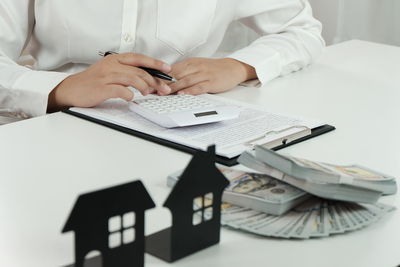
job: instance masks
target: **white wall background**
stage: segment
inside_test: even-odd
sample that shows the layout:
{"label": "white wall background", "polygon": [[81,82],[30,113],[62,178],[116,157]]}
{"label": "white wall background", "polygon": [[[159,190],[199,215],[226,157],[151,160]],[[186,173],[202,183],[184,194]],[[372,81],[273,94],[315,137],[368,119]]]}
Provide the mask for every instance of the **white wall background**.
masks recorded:
{"label": "white wall background", "polygon": [[[314,16],[323,23],[323,35],[328,45],[353,39],[357,39],[382,43],[400,46],[400,0],[309,0],[313,8]],[[235,39],[235,46],[242,47],[249,41],[255,38],[254,33],[247,31],[242,25],[234,24],[228,33],[223,47],[232,48],[233,43],[228,40]],[[237,45],[237,38],[238,32],[246,34],[247,38],[242,38],[240,42],[244,42]]]}
{"label": "white wall background", "polygon": [[[333,44],[337,33],[338,18],[339,0],[309,0],[313,8],[314,16],[323,23],[323,36],[328,45]],[[347,1],[353,1],[349,0]]]}
{"label": "white wall background", "polygon": [[314,10],[314,14],[324,25],[323,35],[326,40],[328,45],[334,43],[352,39],[358,39],[400,46],[400,0],[309,0]]}

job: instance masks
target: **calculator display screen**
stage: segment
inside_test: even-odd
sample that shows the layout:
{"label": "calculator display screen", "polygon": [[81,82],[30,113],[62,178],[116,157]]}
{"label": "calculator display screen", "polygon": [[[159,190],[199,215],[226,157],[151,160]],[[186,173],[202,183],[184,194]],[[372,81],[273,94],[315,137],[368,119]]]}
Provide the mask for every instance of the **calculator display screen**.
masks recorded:
{"label": "calculator display screen", "polygon": [[208,111],[210,112],[195,113],[194,115],[197,117],[202,117],[211,115],[215,115],[219,114],[215,111]]}

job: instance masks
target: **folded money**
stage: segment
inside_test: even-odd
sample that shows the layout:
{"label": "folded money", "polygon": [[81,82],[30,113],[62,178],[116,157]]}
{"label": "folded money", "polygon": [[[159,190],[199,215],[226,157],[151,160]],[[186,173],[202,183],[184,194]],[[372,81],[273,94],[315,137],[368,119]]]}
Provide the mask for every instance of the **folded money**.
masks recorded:
{"label": "folded money", "polygon": [[228,204],[223,204],[221,208],[221,223],[223,226],[252,233],[258,235],[270,237],[304,239],[320,237],[325,237],[336,234],[339,234],[364,228],[380,219],[386,214],[395,210],[395,207],[379,203],[373,204],[360,204],[347,202],[333,201],[312,197],[302,203],[283,215],[278,216],[260,212],[251,209]]}
{"label": "folded money", "polygon": [[284,156],[273,151],[257,145],[254,152],[246,151],[239,157],[238,161],[245,166],[258,172],[263,173],[301,189],[311,194],[322,198],[345,201],[369,203],[376,203],[381,196],[396,193],[397,189],[396,179],[394,177],[380,173],[358,165],[342,166],[312,161],[288,156]]}
{"label": "folded money", "polygon": [[[249,208],[260,212],[264,212],[275,215],[280,215],[291,209],[311,196],[302,190],[264,174],[253,173],[249,173],[242,171],[229,168],[218,168],[230,182],[229,186],[225,190],[222,197],[223,201],[240,206]],[[167,176],[167,185],[172,188],[178,180],[182,172],[183,171],[178,171]]]}

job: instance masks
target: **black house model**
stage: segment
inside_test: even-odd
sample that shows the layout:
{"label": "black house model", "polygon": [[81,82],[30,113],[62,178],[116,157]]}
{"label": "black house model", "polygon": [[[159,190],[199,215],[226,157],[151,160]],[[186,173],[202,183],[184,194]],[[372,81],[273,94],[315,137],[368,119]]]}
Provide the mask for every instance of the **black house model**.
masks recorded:
{"label": "black house model", "polygon": [[70,231],[75,231],[75,267],[84,267],[85,258],[89,253],[94,251],[100,253],[101,257],[101,266],[106,267],[123,267],[144,266],[144,214],[145,210],[155,207],[154,203],[143,185],[140,181],[133,182],[86,194],[79,196],[69,217],[62,231],[64,233]]}
{"label": "black house model", "polygon": [[215,146],[211,146],[206,153],[201,151],[196,153],[167,198],[164,204],[165,207],[169,208],[172,214],[172,225],[171,227],[146,237],[146,252],[171,263],[172,262],[215,244],[219,243],[220,237],[220,216],[221,200],[223,191],[229,182],[219,170],[215,167]]}

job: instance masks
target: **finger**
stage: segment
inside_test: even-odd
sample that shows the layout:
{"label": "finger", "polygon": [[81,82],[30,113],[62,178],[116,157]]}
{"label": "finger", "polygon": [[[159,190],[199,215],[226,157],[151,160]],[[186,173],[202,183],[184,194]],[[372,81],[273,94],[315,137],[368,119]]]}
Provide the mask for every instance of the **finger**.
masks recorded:
{"label": "finger", "polygon": [[210,91],[210,83],[208,82],[202,82],[182,90],[177,93],[179,95],[186,94],[193,95],[197,95],[204,94]]}
{"label": "finger", "polygon": [[109,86],[110,95],[113,96],[109,98],[119,98],[123,99],[127,101],[132,101],[134,97],[134,93],[131,90],[124,86],[118,85],[114,85],[110,87]]}
{"label": "finger", "polygon": [[171,70],[171,66],[168,64],[162,61],[146,56],[141,54],[131,53],[126,53],[122,54],[116,55],[117,58],[119,63],[126,65],[135,66],[135,67],[139,66],[144,67],[151,68],[159,70],[163,72],[169,73]]}
{"label": "finger", "polygon": [[186,76],[199,72],[199,70],[195,64],[190,64],[189,61],[185,61],[172,65],[172,70],[170,74],[171,75],[176,79],[179,81],[179,80],[184,78]]}
{"label": "finger", "polygon": [[141,92],[141,94],[146,95],[148,94],[151,88],[151,86],[137,74],[133,75],[130,75],[122,71],[118,73],[112,73],[107,76],[107,80],[106,83],[112,85],[121,85],[125,87],[127,87],[131,86],[135,88]]}
{"label": "finger", "polygon": [[159,79],[152,76],[148,73],[145,71],[141,69],[138,69],[138,75],[148,84],[150,88],[149,93],[155,90],[158,94],[163,95],[167,95],[171,93],[171,88],[164,82]]}
{"label": "finger", "polygon": [[155,91],[161,95],[165,95],[170,94],[171,90],[171,88],[163,82],[160,80],[150,75],[150,74],[143,70],[139,68],[128,66],[124,66],[119,70],[123,73],[128,76],[133,77],[131,76],[136,76],[143,80],[148,84],[149,88],[147,93],[151,93]]}
{"label": "finger", "polygon": [[131,101],[134,97],[134,93],[126,87],[121,85],[108,85],[103,87],[101,91],[97,94],[97,98],[98,99],[94,100],[97,104],[102,103],[102,102],[112,98],[119,98],[123,99],[127,101]]}
{"label": "finger", "polygon": [[185,76],[181,79],[179,79],[176,83],[170,84],[171,92],[172,93],[191,87],[202,82],[208,81],[208,77],[205,75],[200,74],[202,73],[196,73]]}
{"label": "finger", "polygon": [[169,85],[168,85],[163,81],[159,79],[155,79],[157,84],[158,85],[154,86],[155,91],[160,95],[166,95],[171,94],[172,91]]}

